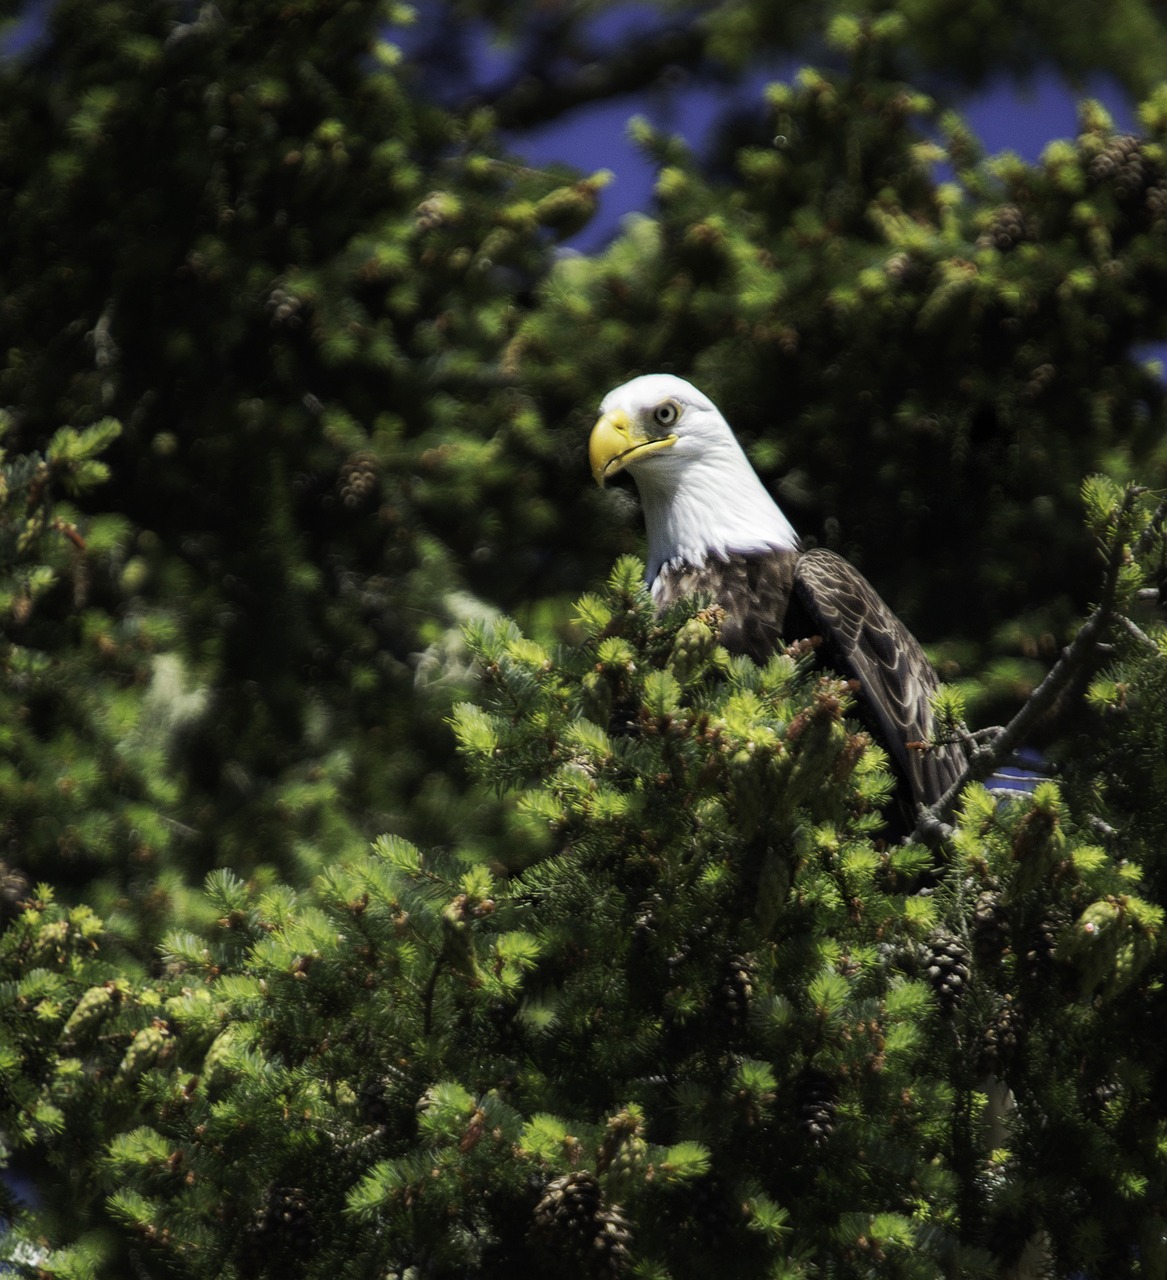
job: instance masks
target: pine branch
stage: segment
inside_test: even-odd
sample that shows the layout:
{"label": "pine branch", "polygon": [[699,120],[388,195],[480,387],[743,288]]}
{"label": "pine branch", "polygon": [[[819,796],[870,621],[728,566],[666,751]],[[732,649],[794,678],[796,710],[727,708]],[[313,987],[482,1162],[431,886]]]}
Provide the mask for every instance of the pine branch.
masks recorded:
{"label": "pine branch", "polygon": [[[1049,672],[1010,721],[986,744],[975,747],[969,754],[967,767],[958,779],[934,805],[922,811],[912,838],[934,846],[943,843],[950,833],[949,821],[961,792],[970,781],[982,781],[1012,757],[1056,701],[1086,669],[1102,645],[1102,638],[1115,619],[1115,603],[1121,570],[1131,557],[1136,559],[1147,552],[1167,521],[1167,500],[1162,501],[1134,546],[1130,548],[1119,534],[1110,548],[1099,602]],[[1126,489],[1117,522],[1119,529],[1132,512],[1135,504],[1146,490],[1133,484]]]}

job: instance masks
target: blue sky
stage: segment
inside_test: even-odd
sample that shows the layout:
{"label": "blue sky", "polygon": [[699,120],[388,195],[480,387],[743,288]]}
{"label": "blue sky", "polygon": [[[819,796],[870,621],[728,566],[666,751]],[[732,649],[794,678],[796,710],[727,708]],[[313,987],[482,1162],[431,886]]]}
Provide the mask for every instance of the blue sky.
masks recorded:
{"label": "blue sky", "polygon": [[[706,145],[716,116],[727,106],[760,100],[763,87],[774,80],[789,80],[802,63],[791,62],[768,71],[754,73],[743,83],[726,89],[694,84],[622,101],[610,102],[576,112],[569,121],[557,122],[513,138],[514,148],[535,164],[563,160],[587,173],[606,168],[614,173],[614,182],[603,192],[600,217],[573,243],[583,251],[594,249],[608,238],[621,217],[630,212],[649,208],[654,177],[651,167],[627,135],[627,121],[638,113],[684,138],[698,153]],[[990,154],[1012,150],[1028,161],[1036,161],[1050,140],[1077,135],[1077,103],[1083,98],[1097,98],[1107,107],[1119,128],[1133,130],[1134,112],[1123,91],[1111,80],[1099,76],[1078,93],[1053,72],[1045,72],[1023,85],[1004,77],[959,103],[958,109]]]}
{"label": "blue sky", "polygon": [[[791,79],[807,59],[787,57],[753,70],[739,82],[717,86],[683,74],[665,87],[576,110],[560,121],[509,136],[511,147],[534,164],[566,162],[587,175],[606,168],[615,178],[602,194],[599,215],[571,244],[588,253],[609,240],[624,215],[651,207],[654,170],[628,136],[627,123],[635,115],[644,115],[656,126],[682,136],[699,155],[705,148],[715,123],[726,109],[759,103],[766,83]],[[1045,71],[1023,82],[1002,75],[974,94],[964,95],[955,104],[991,155],[1009,149],[1032,163],[1051,139],[1075,136],[1077,104],[1083,97],[1097,98],[1106,106],[1120,129],[1134,131],[1134,109],[1123,91],[1110,77],[1096,76],[1077,91],[1053,71]],[[485,25],[460,25],[461,40],[455,39],[444,4],[418,4],[415,26],[394,31],[393,38],[408,53],[428,46],[450,56],[452,43],[458,46],[450,61],[457,67],[457,92],[459,97],[508,84],[524,50],[522,36],[508,45],[489,41]],[[662,26],[662,11],[646,4],[631,3],[595,17],[584,30],[597,49],[617,49]]]}

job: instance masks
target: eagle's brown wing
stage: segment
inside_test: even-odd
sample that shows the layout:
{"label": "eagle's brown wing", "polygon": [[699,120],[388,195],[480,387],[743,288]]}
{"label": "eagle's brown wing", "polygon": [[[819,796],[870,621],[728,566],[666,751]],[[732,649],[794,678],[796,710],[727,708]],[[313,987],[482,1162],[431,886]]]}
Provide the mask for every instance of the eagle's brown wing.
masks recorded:
{"label": "eagle's brown wing", "polygon": [[817,548],[800,555],[795,566],[790,614],[784,632],[789,639],[797,610],[805,611],[811,633],[820,634],[827,649],[825,659],[838,673],[859,681],[859,696],[882,741],[908,781],[915,801],[926,806],[932,804],[958,779],[966,763],[963,751],[955,744],[927,750],[909,748],[908,744],[927,741],[935,729],[930,700],[940,682],[920,645],[862,575],[844,559],[829,551]]}

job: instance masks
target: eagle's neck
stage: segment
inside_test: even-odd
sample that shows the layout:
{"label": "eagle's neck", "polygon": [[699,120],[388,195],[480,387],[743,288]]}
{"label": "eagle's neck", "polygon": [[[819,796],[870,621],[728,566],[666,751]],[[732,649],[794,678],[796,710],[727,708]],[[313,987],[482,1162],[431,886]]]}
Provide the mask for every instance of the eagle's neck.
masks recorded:
{"label": "eagle's neck", "polygon": [[726,561],[731,554],[754,554],[778,549],[797,550],[798,539],[793,527],[767,492],[735,439],[730,438],[718,449],[706,451],[702,456],[670,459],[668,449],[653,460],[664,465],[640,468],[635,475],[644,511],[648,546],[647,579],[656,592],[659,572],[666,566],[678,567],[684,564],[699,567],[711,558]]}

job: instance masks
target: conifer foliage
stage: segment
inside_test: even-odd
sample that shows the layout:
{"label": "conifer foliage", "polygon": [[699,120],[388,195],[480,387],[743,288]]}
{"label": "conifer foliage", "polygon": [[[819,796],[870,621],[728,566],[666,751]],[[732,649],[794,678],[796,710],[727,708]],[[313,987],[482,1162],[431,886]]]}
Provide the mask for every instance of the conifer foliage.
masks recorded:
{"label": "conifer foliage", "polygon": [[[3,1266],[35,1278],[491,1277],[992,1278],[1167,1275],[1167,1056],[1162,1045],[1167,816],[1164,395],[1139,346],[1167,338],[1167,96],[1152,81],[1167,39],[1144,0],[1115,2],[1100,33],[1093,5],[980,5],[976,29],[949,4],[831,5],[728,0],[687,18],[665,5],[646,39],[597,50],[592,6],[452,3],[444,42],[404,56],[405,8],[331,0],[54,0],[41,43],[0,62],[0,397],[0,1150],[20,1181],[2,1183]],[[697,598],[659,616],[645,589],[632,504],[587,486],[583,435],[600,394],[640,370],[690,375],[716,396],[807,539],[850,552],[944,660],[939,722],[970,746],[967,783],[901,841],[885,823],[890,765],[854,717],[853,692],[801,641],[760,667],[719,647],[717,606]],[[569,244],[595,211],[607,178],[517,160],[526,129],[631,89],[723,81],[805,41],[825,63],[772,85],[701,154],[641,120],[630,128],[657,173],[654,206],[590,255]],[[983,154],[961,121],[915,83],[977,83],[993,66],[1032,67],[1039,48],[1072,73],[1108,68],[1143,98],[1136,133],[1117,129],[1096,103],[1035,164]],[[470,31],[510,40],[511,82],[469,86],[458,56]],[[983,783],[1035,734],[1048,759],[1031,793],[1001,798]]]}
{"label": "conifer foliage", "polygon": [[[1156,1245],[1150,1187],[1161,1185],[1163,1126],[1155,1101],[1162,1049],[1132,1031],[1158,997],[1163,914],[1137,840],[1093,833],[1054,783],[1005,805],[975,784],[967,792],[944,854],[879,839],[886,759],[848,720],[848,691],[802,656],[778,655],[763,669],[694,637],[717,617],[698,602],[660,619],[630,558],[617,565],[606,590],[578,601],[579,643],[550,650],[505,621],[479,627],[470,639],[484,678],[480,698],[456,708],[454,726],[469,767],[507,797],[519,830],[509,864],[484,862],[466,847],[429,855],[393,836],[327,869],[306,889],[258,888],[222,871],[207,881],[208,928],[168,934],[160,974],[133,978],[110,967],[99,919],[55,906],[46,887],[27,899],[4,935],[10,1066],[24,1083],[5,1113],[5,1128],[65,1176],[76,1143],[100,1142],[102,1159],[70,1177],[69,1195],[112,1224],[51,1250],[30,1236],[22,1254],[50,1273],[81,1274],[129,1255],[149,1273],[196,1277],[355,1274],[501,1275],[536,1266],[583,1275],[701,1276],[729,1256],[735,1275],[995,1275],[1037,1238],[1059,1268],[1114,1265],[1136,1240]],[[58,1183],[39,1223],[66,1214]],[[993,901],[992,945],[975,941]]]}

